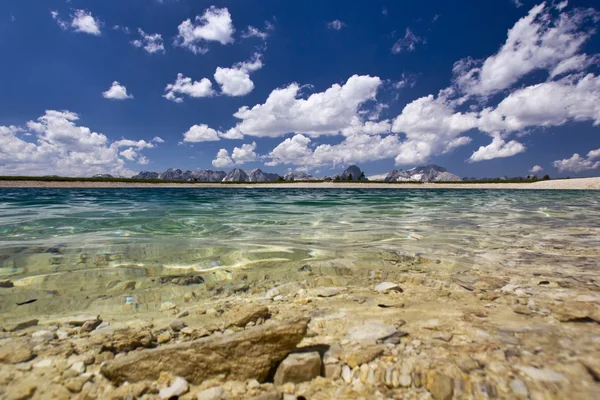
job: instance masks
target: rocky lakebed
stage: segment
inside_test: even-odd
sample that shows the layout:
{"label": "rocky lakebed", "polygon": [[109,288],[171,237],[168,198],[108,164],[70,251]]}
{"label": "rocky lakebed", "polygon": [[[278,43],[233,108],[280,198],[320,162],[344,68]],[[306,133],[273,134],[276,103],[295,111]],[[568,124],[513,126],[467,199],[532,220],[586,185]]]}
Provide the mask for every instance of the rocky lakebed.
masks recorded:
{"label": "rocky lakebed", "polygon": [[[263,400],[322,399],[596,399],[600,397],[600,285],[591,252],[577,265],[554,263],[552,267],[502,268],[446,266],[438,260],[383,251],[378,267],[306,264],[264,273],[240,269],[229,273],[185,274],[110,281],[97,295],[86,293],[85,300],[71,306],[73,313],[49,313],[41,301],[27,300],[25,286],[7,279],[0,282],[3,303],[11,302],[10,318],[4,315],[0,337],[0,397],[4,399],[259,399]],[[106,307],[107,296],[104,292],[124,303],[118,307]]]}

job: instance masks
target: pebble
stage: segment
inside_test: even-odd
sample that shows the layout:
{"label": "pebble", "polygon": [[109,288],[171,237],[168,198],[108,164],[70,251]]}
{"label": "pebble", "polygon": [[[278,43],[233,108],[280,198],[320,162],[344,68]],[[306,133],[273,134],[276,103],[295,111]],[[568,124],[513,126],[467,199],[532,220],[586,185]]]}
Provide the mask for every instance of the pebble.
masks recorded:
{"label": "pebble", "polygon": [[514,395],[518,396],[519,398],[526,399],[528,398],[528,390],[525,384],[522,380],[518,379],[514,379],[510,381],[509,386],[512,391]]}
{"label": "pebble", "polygon": [[172,302],[165,302],[161,304],[160,311],[165,311],[170,310],[176,308],[176,305]]}
{"label": "pebble", "polygon": [[186,327],[180,330],[181,333],[187,335],[191,335],[193,334],[195,330],[194,329],[189,327]]}
{"label": "pebble", "polygon": [[319,352],[311,352],[307,353],[294,353],[285,358],[278,367],[274,377],[274,383],[278,386],[289,382],[294,383],[299,383],[312,380],[314,378],[320,375],[321,369],[321,358]]}
{"label": "pebble", "polygon": [[185,322],[179,319],[176,319],[172,321],[169,326],[173,331],[178,332],[185,328],[187,325]]}
{"label": "pebble", "polygon": [[276,286],[275,288],[270,289],[266,292],[264,297],[270,299],[272,299],[277,296],[280,295],[280,291],[279,290]]}
{"label": "pebble", "polygon": [[47,368],[52,366],[53,364],[53,360],[48,358],[46,359],[41,360],[34,364],[33,365],[34,368]]}
{"label": "pebble", "polygon": [[564,375],[547,368],[538,368],[527,366],[519,366],[518,369],[532,379],[537,381],[548,382],[560,382],[567,381],[567,379]]}
{"label": "pebble", "polygon": [[86,369],[86,365],[85,365],[84,361],[78,361],[74,363],[73,363],[70,368],[80,374],[85,373]]}
{"label": "pebble", "polygon": [[315,294],[319,297],[332,297],[337,295],[342,292],[343,292],[343,288],[331,287],[327,287],[325,288],[320,288],[315,291]]}
{"label": "pebble", "polygon": [[403,292],[402,288],[398,285],[394,283],[388,282],[383,282],[375,286],[375,290],[381,293],[396,292]]}
{"label": "pebble", "polygon": [[347,383],[351,383],[352,379],[352,372],[351,368],[347,365],[344,365],[342,368],[341,375],[342,379]]}
{"label": "pebble", "polygon": [[32,335],[32,341],[35,342],[43,342],[52,340],[56,338],[56,334],[54,332],[47,330],[41,330],[34,332]]}
{"label": "pebble", "polygon": [[365,324],[353,327],[348,330],[347,338],[352,341],[373,343],[391,336],[395,334],[397,329],[394,325],[390,325],[377,322],[370,322]]}
{"label": "pebble", "polygon": [[187,382],[184,378],[180,377],[175,377],[167,388],[164,388],[159,391],[159,399],[169,399],[180,396],[185,393],[189,390],[189,386]]}
{"label": "pebble", "polygon": [[172,337],[170,333],[171,332],[165,331],[158,335],[157,340],[159,344],[161,344],[166,343],[170,341]]}
{"label": "pebble", "polygon": [[223,398],[224,393],[224,389],[220,386],[216,386],[202,391],[198,393],[197,394],[196,396],[197,400],[219,400]]}

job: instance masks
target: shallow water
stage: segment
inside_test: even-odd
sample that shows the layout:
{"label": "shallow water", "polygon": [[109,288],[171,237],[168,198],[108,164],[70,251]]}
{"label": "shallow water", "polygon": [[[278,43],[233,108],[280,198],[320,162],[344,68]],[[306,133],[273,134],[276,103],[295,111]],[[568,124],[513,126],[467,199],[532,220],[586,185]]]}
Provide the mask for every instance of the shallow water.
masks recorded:
{"label": "shallow water", "polygon": [[600,197],[598,191],[475,190],[273,189],[186,189],[0,189],[0,280],[11,280],[15,288],[0,288],[0,318],[7,318],[93,309],[104,312],[121,313],[157,309],[163,301],[181,294],[185,287],[161,284],[159,277],[194,273],[209,282],[276,276],[279,280],[294,279],[303,266],[309,266],[327,274],[342,268],[357,273],[371,269],[394,269],[406,264],[423,268],[453,271],[472,268],[502,268],[520,271],[530,268],[597,268],[600,255]]}

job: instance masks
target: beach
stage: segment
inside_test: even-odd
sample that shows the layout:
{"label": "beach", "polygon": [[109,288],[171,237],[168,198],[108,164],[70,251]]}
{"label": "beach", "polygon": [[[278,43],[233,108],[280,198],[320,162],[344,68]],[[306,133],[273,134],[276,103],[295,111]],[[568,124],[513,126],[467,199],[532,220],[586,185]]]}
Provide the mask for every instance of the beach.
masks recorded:
{"label": "beach", "polygon": [[173,188],[283,188],[316,189],[321,188],[328,189],[333,188],[356,189],[368,188],[375,189],[547,189],[580,190],[600,190],[600,177],[587,178],[565,179],[518,183],[477,183],[425,183],[421,184],[401,183],[383,183],[371,182],[367,183],[353,182],[319,182],[312,183],[308,182],[264,183],[226,183],[173,183],[103,182],[75,181],[64,182],[60,181],[11,180],[0,181],[0,188],[150,188],[154,187]]}

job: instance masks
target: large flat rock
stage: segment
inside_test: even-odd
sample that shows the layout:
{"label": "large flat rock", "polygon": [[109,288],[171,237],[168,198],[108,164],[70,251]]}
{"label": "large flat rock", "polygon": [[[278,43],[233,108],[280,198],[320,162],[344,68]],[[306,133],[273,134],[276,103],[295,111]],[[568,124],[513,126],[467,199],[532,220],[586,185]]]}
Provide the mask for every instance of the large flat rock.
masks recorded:
{"label": "large flat rock", "polygon": [[261,382],[266,379],[271,369],[288,355],[305,336],[309,319],[304,319],[280,323],[270,323],[229,335],[213,336],[179,344],[167,345],[154,349],[137,351],[109,362],[102,367],[102,374],[115,383],[120,384],[126,381],[131,383],[143,380],[157,380],[161,372],[167,372],[184,378],[192,384],[198,384],[206,379],[219,376],[226,380],[239,380],[256,379]]}

